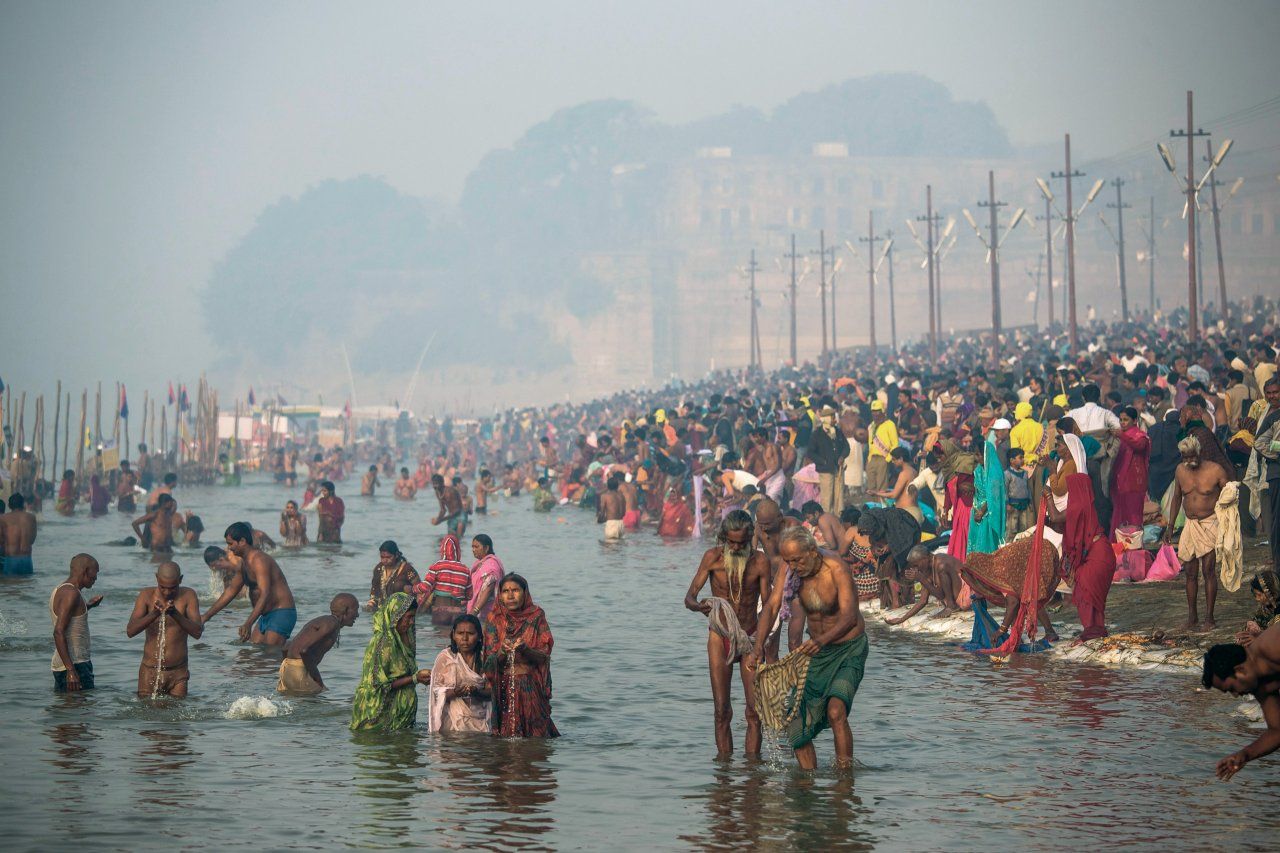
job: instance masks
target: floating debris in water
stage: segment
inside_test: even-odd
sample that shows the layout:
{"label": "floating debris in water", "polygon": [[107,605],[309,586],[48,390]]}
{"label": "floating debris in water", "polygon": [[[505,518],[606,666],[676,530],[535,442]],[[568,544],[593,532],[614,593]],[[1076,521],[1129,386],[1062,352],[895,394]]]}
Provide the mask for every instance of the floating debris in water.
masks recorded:
{"label": "floating debris in water", "polygon": [[273,699],[263,696],[244,696],[235,700],[223,716],[230,719],[248,720],[270,718],[291,714],[292,705],[285,700]]}

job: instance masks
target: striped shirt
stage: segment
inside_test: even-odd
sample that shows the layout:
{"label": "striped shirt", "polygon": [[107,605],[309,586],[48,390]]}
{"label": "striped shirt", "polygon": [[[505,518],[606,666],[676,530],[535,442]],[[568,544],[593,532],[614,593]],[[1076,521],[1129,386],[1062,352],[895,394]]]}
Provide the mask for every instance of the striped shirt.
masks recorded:
{"label": "striped shirt", "polygon": [[471,598],[471,580],[468,568],[462,562],[442,561],[431,566],[424,575],[423,582],[415,587],[415,591],[423,598],[436,594],[446,595],[464,602]]}

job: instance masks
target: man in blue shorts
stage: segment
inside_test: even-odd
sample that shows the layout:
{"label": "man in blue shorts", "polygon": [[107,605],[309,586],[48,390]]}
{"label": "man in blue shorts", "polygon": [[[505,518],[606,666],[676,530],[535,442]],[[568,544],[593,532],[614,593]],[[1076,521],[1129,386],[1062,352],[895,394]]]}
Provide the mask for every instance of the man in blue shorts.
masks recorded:
{"label": "man in blue shorts", "polygon": [[297,612],[291,590],[277,562],[270,556],[253,546],[253,529],[247,522],[236,522],[228,527],[224,537],[230,552],[240,560],[240,571],[233,575],[219,598],[201,618],[205,624],[236,597],[244,587],[248,585],[252,611],[239,630],[240,639],[257,644],[283,645],[292,633],[297,620]]}

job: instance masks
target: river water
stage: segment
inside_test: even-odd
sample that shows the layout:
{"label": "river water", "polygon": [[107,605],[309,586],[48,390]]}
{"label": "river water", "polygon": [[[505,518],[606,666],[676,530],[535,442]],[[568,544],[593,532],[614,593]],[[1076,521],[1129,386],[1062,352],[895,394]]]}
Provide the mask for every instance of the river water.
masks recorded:
{"label": "river water", "polygon": [[[1143,849],[1264,847],[1280,825],[1280,760],[1251,764],[1228,784],[1213,779],[1213,763],[1258,734],[1237,700],[1197,691],[1198,673],[1126,670],[1028,657],[995,666],[935,639],[870,628],[872,656],[852,713],[857,769],[851,780],[826,770],[804,775],[776,748],[760,763],[715,761],[703,618],[680,604],[703,545],[662,542],[648,532],[605,546],[592,514],[569,507],[539,516],[525,497],[497,501],[492,516],[475,518],[471,532],[489,532],[508,570],[525,574],[555,633],[553,717],[564,736],[553,742],[427,735],[424,694],[420,696],[420,730],[392,735],[351,734],[348,709],[371,624],[364,613],[321,666],[330,691],[320,697],[282,700],[273,694],[278,657],[235,640],[244,604],[217,616],[191,650],[191,695],[186,701],[141,701],[133,695],[142,639],[126,640],[124,627],[138,590],[154,581],[149,554],[101,544],[128,534],[126,518],[43,518],[33,579],[0,581],[1,822],[5,849],[202,847],[271,850],[326,847],[721,849],[849,848],[1056,849],[1102,843]],[[344,545],[277,553],[305,620],[321,614],[338,590],[365,598],[379,541],[393,537],[419,569],[431,564],[439,529],[428,525],[437,503],[348,496]],[[98,689],[71,697],[51,690],[49,594],[79,550],[98,556],[103,605],[90,614]],[[243,519],[274,534],[281,506],[299,494],[261,480],[237,488],[180,489],[179,505],[202,515],[212,542],[228,523]],[[176,557],[207,607],[210,579],[197,550]],[[419,625],[419,665],[429,666],[443,642],[428,625]],[[820,765],[832,760],[830,734],[818,740]],[[743,736],[741,697],[735,692],[737,746]]]}

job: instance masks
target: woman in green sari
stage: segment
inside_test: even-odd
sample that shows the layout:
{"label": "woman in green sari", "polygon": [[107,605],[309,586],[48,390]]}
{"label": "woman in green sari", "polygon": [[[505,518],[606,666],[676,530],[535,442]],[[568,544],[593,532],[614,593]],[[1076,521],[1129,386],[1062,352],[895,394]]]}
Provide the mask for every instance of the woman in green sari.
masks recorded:
{"label": "woman in green sari", "polygon": [[391,731],[409,728],[415,723],[417,706],[416,683],[428,684],[430,680],[430,670],[417,671],[415,626],[416,598],[404,592],[395,592],[373,616],[373,633],[364,656],[361,679],[355,691],[350,729],[355,730],[372,730]]}

